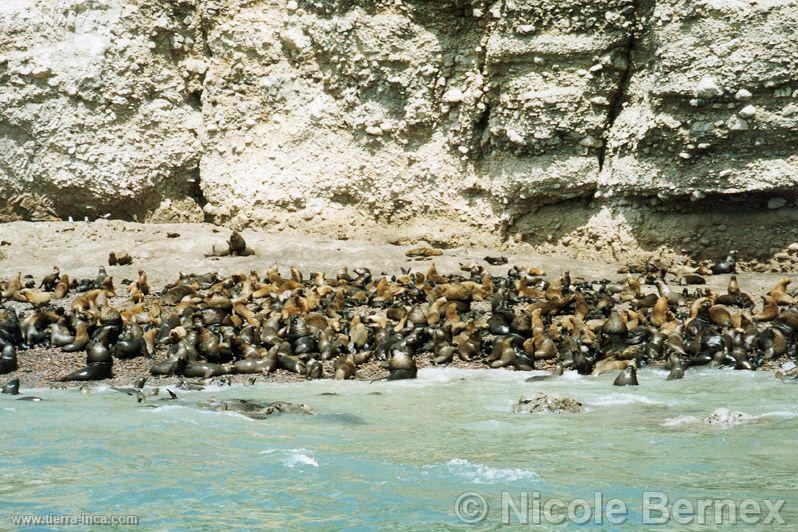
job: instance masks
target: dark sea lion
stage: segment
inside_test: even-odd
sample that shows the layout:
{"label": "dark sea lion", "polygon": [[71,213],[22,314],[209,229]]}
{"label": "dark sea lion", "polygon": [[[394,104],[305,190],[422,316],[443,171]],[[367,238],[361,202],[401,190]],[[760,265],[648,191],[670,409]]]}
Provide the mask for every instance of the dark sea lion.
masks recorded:
{"label": "dark sea lion", "polygon": [[243,360],[238,360],[233,363],[233,367],[236,374],[266,374],[272,372],[276,367],[273,360],[265,359],[245,359]]}
{"label": "dark sea lion", "polygon": [[31,396],[24,396],[26,397],[21,397],[16,400],[22,401],[39,402],[43,400],[41,397]]}
{"label": "dark sea lion", "polygon": [[636,369],[634,365],[630,365],[620,373],[613,383],[613,385],[617,386],[634,385],[638,385],[636,373]]}
{"label": "dark sea lion", "polygon": [[323,368],[322,363],[315,359],[311,359],[306,362],[306,369],[305,374],[306,378],[313,379],[318,379],[323,377]]}
{"label": "dark sea lion", "polygon": [[147,379],[148,378],[144,376],[137,379],[134,385],[135,389],[141,389],[145,386]]}
{"label": "dark sea lion", "polygon": [[502,256],[496,257],[487,256],[483,258],[488,264],[496,266],[508,264],[508,260],[507,258]]}
{"label": "dark sea lion", "polygon": [[204,378],[220,376],[229,373],[229,368],[219,364],[205,362],[189,361],[186,365],[182,373],[183,376],[191,378]]}
{"label": "dark sea lion", "polygon": [[138,324],[133,324],[126,327],[113,347],[112,352],[114,357],[122,359],[130,359],[142,356],[147,356],[148,354],[144,340],[142,329]]}
{"label": "dark sea lion", "polygon": [[112,364],[107,362],[92,362],[94,363],[89,363],[83,368],[58,379],[60,382],[79,381],[92,381],[112,378]]}
{"label": "dark sea lion", "polygon": [[14,395],[19,395],[20,382],[18,378],[15,378],[10,380],[4,384],[0,393]]}
{"label": "dark sea lion", "polygon": [[254,251],[248,247],[243,237],[238,232],[234,231],[231,235],[228,244],[229,254],[235,256],[249,256],[254,255]]}
{"label": "dark sea lion", "polygon": [[0,375],[9,373],[15,371],[18,366],[16,349],[14,345],[10,343],[4,343],[0,342]]}
{"label": "dark sea lion", "polygon": [[407,352],[397,349],[393,349],[388,363],[389,375],[388,380],[416,379],[417,375],[417,366],[414,357]]}
{"label": "dark sea lion", "polygon": [[303,374],[306,372],[305,363],[301,360],[299,358],[282,354],[278,354],[278,367],[294,373]]}

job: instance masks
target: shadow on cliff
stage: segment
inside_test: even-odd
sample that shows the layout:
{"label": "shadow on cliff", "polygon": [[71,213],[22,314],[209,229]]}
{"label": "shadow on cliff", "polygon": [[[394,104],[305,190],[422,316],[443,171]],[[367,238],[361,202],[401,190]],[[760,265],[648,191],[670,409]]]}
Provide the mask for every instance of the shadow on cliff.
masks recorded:
{"label": "shadow on cliff", "polygon": [[[780,192],[709,196],[701,200],[691,201],[687,198],[663,202],[652,202],[652,198],[623,199],[604,202],[590,199],[579,199],[543,206],[515,221],[508,232],[522,234],[524,241],[535,246],[562,244],[566,248],[571,248],[573,255],[583,257],[600,256],[606,260],[624,260],[637,249],[653,253],[664,247],[688,256],[694,260],[721,259],[732,249],[737,250],[740,260],[766,260],[798,240],[798,207],[794,207],[797,195],[795,191],[785,190]],[[768,201],[772,207],[785,203],[778,209],[768,208]]]}

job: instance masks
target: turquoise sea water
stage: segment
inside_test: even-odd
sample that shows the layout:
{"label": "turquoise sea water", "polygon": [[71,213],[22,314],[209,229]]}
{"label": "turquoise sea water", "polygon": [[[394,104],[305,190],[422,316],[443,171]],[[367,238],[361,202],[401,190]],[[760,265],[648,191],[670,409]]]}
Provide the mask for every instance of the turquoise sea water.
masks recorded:
{"label": "turquoise sea water", "polygon": [[[543,500],[581,497],[593,501],[595,491],[628,504],[627,528],[640,525],[642,492],[654,490],[675,498],[785,499],[781,515],[788,526],[798,524],[798,445],[798,406],[795,399],[798,386],[778,382],[771,374],[714,370],[690,370],[682,381],[665,382],[663,371],[640,370],[640,387],[612,387],[613,374],[594,379],[568,373],[556,381],[526,383],[529,373],[487,370],[426,369],[416,381],[363,383],[326,381],[219,388],[180,393],[179,401],[151,403],[159,408],[141,407],[134,398],[100,387],[88,396],[71,390],[35,390],[43,402],[27,402],[0,395],[0,529],[8,528],[14,514],[132,514],[147,528],[181,528],[191,526],[326,528],[470,528],[456,516],[455,501],[464,491],[478,494],[489,508],[480,528],[497,528],[501,521],[501,492],[507,491],[519,502],[522,492],[538,492]],[[204,411],[194,405],[211,397],[306,402],[317,415],[285,415],[257,421],[234,413]],[[510,408],[522,393],[534,391],[559,394],[581,400],[588,410],[581,414],[513,414]],[[719,406],[754,415],[753,421],[726,429],[702,422]]]}

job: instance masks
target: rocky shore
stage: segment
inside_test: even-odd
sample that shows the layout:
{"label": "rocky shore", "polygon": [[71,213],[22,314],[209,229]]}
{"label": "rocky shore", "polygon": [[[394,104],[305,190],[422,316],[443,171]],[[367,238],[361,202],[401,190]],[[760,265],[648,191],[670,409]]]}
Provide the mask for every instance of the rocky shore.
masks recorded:
{"label": "rocky shore", "polygon": [[[523,371],[550,369],[552,379],[567,369],[584,374],[619,373],[615,385],[636,385],[636,369],[649,365],[670,370],[669,379],[679,379],[692,367],[706,365],[744,370],[773,369],[797,357],[798,314],[789,276],[778,280],[762,293],[747,294],[737,280],[735,255],[699,268],[653,261],[622,265],[613,279],[586,279],[565,270],[554,276],[538,265],[510,265],[505,257],[489,255],[444,274],[431,261],[443,251],[422,247],[406,251],[408,258],[428,261],[388,273],[350,265],[332,274],[269,266],[223,275],[212,272],[182,274],[156,290],[143,269],[133,278],[115,278],[108,270],[130,265],[134,256],[116,251],[94,277],[75,279],[56,268],[47,276],[11,275],[1,285],[0,331],[3,373],[27,387],[105,381],[113,385],[130,385],[146,376],[153,384],[176,385],[184,381],[247,383],[319,378],[396,379],[415,378],[418,368],[433,365],[502,368]],[[236,232],[221,249],[213,245],[207,254],[222,261],[257,255]],[[707,287],[709,278],[726,284],[725,291]]]}

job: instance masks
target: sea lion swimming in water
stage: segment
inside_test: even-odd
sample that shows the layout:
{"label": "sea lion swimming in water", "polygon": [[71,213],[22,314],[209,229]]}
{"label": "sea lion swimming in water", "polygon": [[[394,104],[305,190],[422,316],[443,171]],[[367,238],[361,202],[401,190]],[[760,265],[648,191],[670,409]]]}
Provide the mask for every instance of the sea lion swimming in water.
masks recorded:
{"label": "sea lion swimming in water", "polygon": [[551,373],[547,375],[538,375],[527,378],[524,382],[536,382],[550,380],[562,375],[564,372],[564,368],[562,364],[558,363],[554,367]]}
{"label": "sea lion swimming in water", "polygon": [[20,382],[18,378],[10,379],[6,384],[4,384],[0,393],[14,395],[19,395]]}
{"label": "sea lion swimming in water", "polygon": [[613,385],[617,386],[634,385],[638,385],[636,373],[636,366],[631,364],[630,364],[620,373],[613,383]]}

